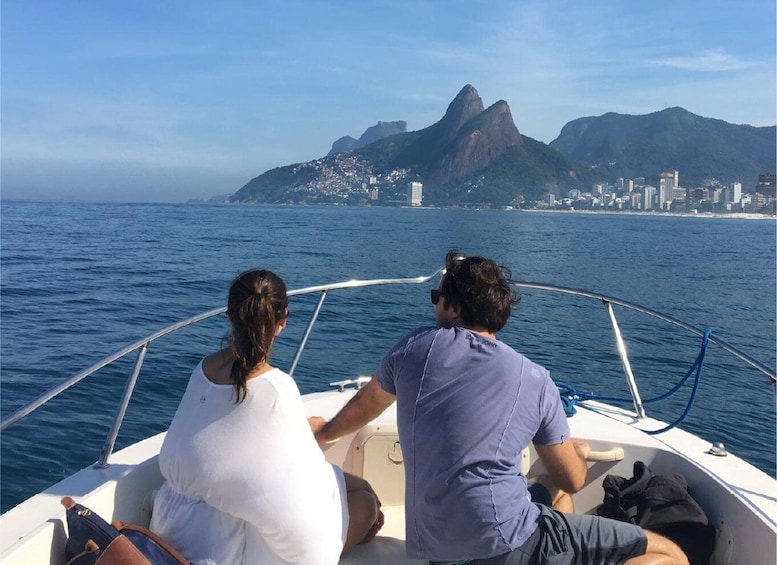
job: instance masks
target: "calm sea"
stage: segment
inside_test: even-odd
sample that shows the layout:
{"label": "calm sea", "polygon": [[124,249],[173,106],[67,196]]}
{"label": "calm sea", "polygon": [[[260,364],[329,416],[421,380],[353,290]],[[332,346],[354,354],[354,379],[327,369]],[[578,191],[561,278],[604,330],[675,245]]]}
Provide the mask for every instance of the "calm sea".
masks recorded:
{"label": "calm sea", "polygon": [[[179,320],[223,305],[229,283],[241,270],[262,266],[278,272],[292,288],[359,278],[415,277],[435,271],[450,247],[491,257],[510,267],[516,279],[587,289],[637,302],[704,328],[774,368],[775,364],[775,222],[770,220],[380,208],[1,202],[1,408],[4,417],[45,390],[124,346]],[[2,511],[97,459],[132,363],[132,359],[92,376],[2,434]],[[327,389],[329,381],[371,373],[391,343],[421,323],[434,323],[427,293],[431,284],[408,289],[358,290],[348,295],[330,294],[295,376],[303,392]],[[550,369],[554,377],[602,394],[627,393],[604,308],[596,302],[526,290],[511,322],[499,337]],[[683,427],[727,447],[773,475],[775,471],[775,396],[767,378],[713,346],[708,354],[697,402]],[[221,346],[226,327],[222,317],[152,345],[117,447],[167,428],[191,370],[201,356]],[[684,375],[698,351],[699,339],[627,312],[617,312],[644,398],[666,391]],[[309,298],[292,301],[290,324],[275,350],[274,362],[286,369],[315,301]],[[690,394],[687,386],[669,401],[647,411],[671,422],[681,413]]]}

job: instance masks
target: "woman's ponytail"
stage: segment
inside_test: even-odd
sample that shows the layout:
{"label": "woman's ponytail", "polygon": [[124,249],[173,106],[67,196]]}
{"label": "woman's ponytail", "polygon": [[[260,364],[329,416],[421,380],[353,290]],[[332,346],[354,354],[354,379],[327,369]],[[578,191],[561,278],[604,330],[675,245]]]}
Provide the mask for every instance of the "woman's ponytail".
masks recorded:
{"label": "woman's ponytail", "polygon": [[231,285],[227,305],[227,314],[231,327],[231,347],[234,359],[231,371],[231,379],[236,395],[236,402],[241,402],[246,398],[248,375],[268,361],[278,325],[286,317],[288,301],[285,283],[277,275],[267,270],[253,270],[240,274]]}

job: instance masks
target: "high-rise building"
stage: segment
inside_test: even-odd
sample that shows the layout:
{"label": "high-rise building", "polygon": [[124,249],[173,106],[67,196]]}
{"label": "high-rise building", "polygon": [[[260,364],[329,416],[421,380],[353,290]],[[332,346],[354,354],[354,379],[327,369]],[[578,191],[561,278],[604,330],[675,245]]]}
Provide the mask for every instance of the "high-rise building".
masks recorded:
{"label": "high-rise building", "polygon": [[673,189],[678,186],[677,182],[679,178],[679,171],[673,171],[671,172],[663,172],[660,174],[659,181],[658,203],[660,209],[665,210],[669,208],[673,199]]}
{"label": "high-rise building", "polygon": [[696,188],[693,192],[693,197],[695,201],[709,200],[710,196],[710,191],[706,188]]}
{"label": "high-rise building", "polygon": [[643,187],[643,209],[648,210],[653,208],[653,203],[656,193],[656,187],[647,185]]}
{"label": "high-rise building", "polygon": [[687,192],[685,188],[679,187],[674,187],[672,190],[672,200],[676,202],[682,202],[686,200],[686,196]]}
{"label": "high-rise building", "polygon": [[765,174],[760,174],[756,188],[756,192],[764,196],[773,198],[777,197],[777,176],[773,173],[763,173]]}
{"label": "high-rise building", "polygon": [[742,185],[738,182],[734,182],[729,185],[725,192],[725,203],[738,203],[741,201],[742,193]]}
{"label": "high-rise building", "polygon": [[622,177],[617,179],[616,186],[620,192],[633,192],[634,188],[634,181],[631,179],[626,179]]}
{"label": "high-rise building", "polygon": [[423,197],[423,187],[422,183],[418,182],[410,182],[407,186],[407,203],[412,206],[421,206]]}

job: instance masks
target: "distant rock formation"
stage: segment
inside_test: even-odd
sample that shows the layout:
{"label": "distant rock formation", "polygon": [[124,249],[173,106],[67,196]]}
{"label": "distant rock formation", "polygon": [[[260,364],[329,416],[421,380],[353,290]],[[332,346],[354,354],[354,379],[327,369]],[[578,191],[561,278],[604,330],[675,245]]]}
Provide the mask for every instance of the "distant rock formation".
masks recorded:
{"label": "distant rock formation", "polygon": [[521,145],[522,138],[513,121],[509,107],[505,101],[499,101],[463,125],[439,157],[430,167],[430,178],[434,181],[444,184],[467,178],[486,167],[495,159],[501,156],[510,148]]}
{"label": "distant rock formation", "polygon": [[486,109],[476,89],[468,84],[457,94],[439,121],[419,131],[406,132],[406,121],[376,123],[357,140],[347,136],[335,141],[328,157],[271,169],[256,177],[230,197],[229,202],[326,203],[365,203],[367,183],[376,186],[385,202],[401,200],[408,182],[423,182],[424,205],[507,206],[545,198],[549,193],[560,197],[573,189],[587,191],[594,183],[613,182],[619,177],[629,178],[658,176],[663,171],[680,170],[681,185],[692,188],[711,176],[724,183],[739,181],[746,188],[754,187],[758,174],[775,171],[775,127],[751,127],[697,116],[681,108],[670,108],[647,115],[632,116],[610,113],[597,117],[581,118],[568,123],[550,146],[520,134],[514,123],[509,105],[502,99]]}
{"label": "distant rock formation", "polygon": [[420,131],[416,139],[397,156],[396,163],[400,166],[419,166],[427,167],[445,152],[448,144],[454,141],[462,126],[470,120],[483,112],[484,108],[481,98],[475,88],[468,84],[463,88],[449,105],[443,118],[434,124]]}
{"label": "distant rock formation", "polygon": [[401,120],[388,122],[378,121],[376,125],[367,128],[358,140],[350,136],[345,136],[340,138],[334,142],[327,156],[333,155],[337,153],[358,149],[366,146],[386,137],[406,132],[407,128],[407,122]]}
{"label": "distant rock formation", "polygon": [[[374,178],[381,187],[380,194],[387,200],[403,198],[406,184],[415,180],[423,183],[424,203],[432,205],[511,205],[529,199],[541,199],[544,194],[588,186],[594,181],[601,182],[603,175],[571,161],[546,145],[521,135],[515,125],[508,104],[501,100],[486,109],[476,89],[468,84],[456,96],[438,122],[420,131],[406,132],[406,122],[381,122],[366,131],[358,141],[346,136],[335,142],[329,155],[323,158],[269,170],[248,182],[228,200],[235,202],[315,203],[348,202],[352,192],[357,203],[365,198],[365,182]],[[392,129],[399,133],[383,136]]]}
{"label": "distant rock formation", "polygon": [[759,127],[732,124],[719,120],[699,116],[677,106],[645,115],[628,115],[609,113],[596,117],[580,118],[565,124],[559,136],[549,145],[569,158],[600,170],[611,178],[657,177],[662,171],[679,170],[681,186],[692,187],[701,185],[705,179],[713,177],[725,184],[738,181],[747,189],[754,189],[760,173],[775,171],[776,138],[775,127]]}
{"label": "distant rock formation", "polygon": [[333,143],[332,147],[327,155],[328,156],[338,153],[351,150],[357,141],[356,139],[350,136],[345,136],[340,138]]}

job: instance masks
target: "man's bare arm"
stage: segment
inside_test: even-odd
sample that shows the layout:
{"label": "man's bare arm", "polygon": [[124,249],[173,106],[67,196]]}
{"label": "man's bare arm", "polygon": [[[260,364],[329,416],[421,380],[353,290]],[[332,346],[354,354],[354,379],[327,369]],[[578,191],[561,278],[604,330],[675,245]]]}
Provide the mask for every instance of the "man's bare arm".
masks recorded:
{"label": "man's bare arm", "polygon": [[375,418],[394,402],[396,397],[380,388],[374,377],[369,383],[357,392],[354,396],[340,411],[334,418],[316,430],[314,430],[316,439],[320,445],[330,442],[359,429],[367,423]]}
{"label": "man's bare arm", "polygon": [[590,448],[586,442],[568,438],[562,444],[546,445],[534,445],[538,455],[546,468],[548,474],[557,488],[571,494],[580,491],[586,483],[587,470],[586,458]]}

